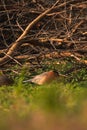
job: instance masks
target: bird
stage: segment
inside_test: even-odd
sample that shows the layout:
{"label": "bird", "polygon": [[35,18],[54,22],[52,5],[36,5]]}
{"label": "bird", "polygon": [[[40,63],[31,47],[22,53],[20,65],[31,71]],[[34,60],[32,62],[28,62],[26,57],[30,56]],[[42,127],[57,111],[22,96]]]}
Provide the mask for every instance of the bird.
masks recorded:
{"label": "bird", "polygon": [[0,87],[3,86],[8,86],[12,85],[14,81],[13,80],[13,79],[8,77],[7,75],[3,74],[1,74],[0,77]]}
{"label": "bird", "polygon": [[24,83],[29,82],[34,83],[40,85],[46,84],[47,83],[51,83],[52,81],[57,79],[59,75],[60,76],[65,76],[61,74],[58,73],[60,72],[53,70],[49,70],[51,71],[44,72],[40,74],[35,76],[32,78],[23,82],[26,82]]}

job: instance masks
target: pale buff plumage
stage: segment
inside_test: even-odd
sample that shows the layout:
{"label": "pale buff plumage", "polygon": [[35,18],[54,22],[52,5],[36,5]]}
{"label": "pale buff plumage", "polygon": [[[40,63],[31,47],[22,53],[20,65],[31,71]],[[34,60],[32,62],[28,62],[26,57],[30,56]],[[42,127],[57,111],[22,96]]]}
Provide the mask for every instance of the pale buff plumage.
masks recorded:
{"label": "pale buff plumage", "polygon": [[41,74],[37,75],[31,79],[24,81],[25,82],[31,82],[36,84],[41,85],[52,82],[52,81],[57,79],[59,75],[62,75],[55,71],[50,70],[52,71],[45,72]]}

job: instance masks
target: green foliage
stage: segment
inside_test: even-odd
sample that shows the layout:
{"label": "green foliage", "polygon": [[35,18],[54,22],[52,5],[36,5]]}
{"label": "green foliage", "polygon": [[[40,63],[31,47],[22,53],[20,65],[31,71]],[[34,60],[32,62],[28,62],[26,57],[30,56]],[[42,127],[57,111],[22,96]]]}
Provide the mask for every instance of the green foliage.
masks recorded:
{"label": "green foliage", "polygon": [[20,82],[18,82],[17,86],[1,87],[0,90],[0,106],[3,106],[3,108],[7,108],[9,109],[13,104],[14,106],[14,102],[18,101],[19,102],[19,106],[21,106],[20,99],[24,101],[27,106],[33,108],[40,108],[49,111],[55,111],[55,112],[59,111],[66,112],[71,111],[75,112],[74,111],[78,110],[78,105],[79,103],[79,107],[82,102],[84,98],[85,100],[86,94],[86,82],[85,85],[81,83],[82,84],[72,84],[68,83],[66,84],[55,81],[52,83],[48,85],[40,86],[30,84],[24,85],[22,84],[22,80],[20,77]]}
{"label": "green foliage", "polygon": [[[0,129],[9,129],[8,124],[8,118],[11,114],[11,118],[13,119],[13,122],[18,119],[19,121],[26,122],[26,118],[30,123],[33,117],[35,118],[41,115],[34,115],[35,114],[39,111],[40,112],[44,112],[47,114],[45,115],[52,114],[58,116],[57,119],[60,120],[60,118],[72,117],[77,116],[79,119],[79,117],[82,119],[87,117],[83,116],[83,118],[81,114],[82,110],[85,114],[85,112],[84,108],[86,108],[87,108],[87,106],[86,102],[87,100],[87,75],[86,68],[78,69],[73,69],[75,70],[71,72],[65,77],[59,77],[57,81],[53,81],[52,83],[39,86],[39,85],[28,83],[23,83],[23,80],[29,78],[29,76],[31,76],[42,73],[43,71],[47,71],[53,69],[57,70],[58,71],[63,74],[65,74],[66,71],[71,70],[72,70],[73,66],[75,66],[75,61],[69,62],[70,59],[67,59],[67,61],[58,61],[56,60],[49,63],[49,61],[44,61],[43,68],[44,69],[38,68],[40,69],[34,69],[36,70],[32,73],[27,69],[30,67],[24,67],[21,72],[19,76],[15,78],[15,84],[12,86],[4,86],[0,87],[0,116],[2,120],[0,124]],[[86,107],[84,107],[84,106],[85,103]],[[20,123],[21,125],[24,123]],[[6,115],[6,117],[3,116]],[[69,118],[68,122],[70,120]],[[3,121],[6,120],[5,122]]]}
{"label": "green foliage", "polygon": [[50,111],[50,110],[55,112],[59,111],[62,112],[66,111],[65,112],[73,111],[74,113],[78,108],[78,112],[79,110],[78,103],[79,105],[81,104],[81,100],[85,99],[86,93],[85,95],[86,91],[85,93],[85,87],[84,89],[80,87],[79,86],[74,84],[75,85],[70,84],[66,84],[54,82],[53,83],[49,85],[36,87],[31,93],[32,95],[32,104],[35,106],[37,106],[45,109]]}
{"label": "green foliage", "polygon": [[[55,116],[56,114],[58,120],[60,121],[60,118],[65,119],[65,117],[77,116],[78,118],[80,115],[82,120],[85,117],[82,117],[81,112],[82,112],[84,107],[83,106],[84,104],[87,100],[87,82],[81,82],[79,83],[75,82],[72,84],[73,83],[68,83],[57,81],[55,81],[50,84],[48,84],[40,86],[33,84],[28,83],[24,84],[23,85],[24,73],[23,71],[19,79],[17,77],[15,84],[12,86],[7,86],[9,87],[4,86],[0,87],[0,118],[1,116],[0,125],[0,129],[6,129],[18,127],[19,128],[18,124],[20,124],[20,128],[22,128],[24,125],[23,124],[32,124],[34,127],[33,123],[39,124],[38,119],[39,121],[39,117],[43,122],[43,114],[41,115],[40,116],[40,112],[44,112],[44,117],[45,116],[47,116],[48,114],[52,115],[51,114]],[[54,120],[54,122],[56,121],[53,117],[49,117],[51,118],[47,120]],[[13,122],[12,126],[9,126],[11,120],[12,124]],[[70,122],[71,119],[68,119],[69,124],[70,123],[73,121]],[[32,118],[36,118],[36,121],[32,119]],[[31,129],[29,125],[27,129]],[[37,116],[37,114],[38,110],[39,112]],[[24,126],[24,129],[23,130],[26,128]],[[9,118],[10,120],[10,121],[8,120]]]}

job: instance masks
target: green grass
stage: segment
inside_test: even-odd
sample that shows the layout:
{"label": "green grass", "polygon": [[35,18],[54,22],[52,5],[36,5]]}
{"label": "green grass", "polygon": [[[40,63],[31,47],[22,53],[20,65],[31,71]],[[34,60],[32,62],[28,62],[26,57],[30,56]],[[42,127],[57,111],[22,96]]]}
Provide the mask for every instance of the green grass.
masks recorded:
{"label": "green grass", "polygon": [[[18,99],[20,104],[20,99],[24,101],[26,105],[27,104],[30,108],[32,106],[36,108],[36,107],[40,107],[49,110],[53,110],[57,111],[62,110],[67,110],[69,109],[74,110],[82,100],[86,97],[86,93],[87,89],[86,87],[87,82],[75,83],[76,84],[66,83],[60,83],[56,81],[55,81],[52,83],[47,85],[43,85],[41,86],[29,84],[23,85],[22,80],[18,82],[19,83],[13,86],[9,86],[9,87],[4,86],[0,88],[0,106],[3,108],[9,109]],[[20,105],[21,107],[21,104]]]}
{"label": "green grass", "polygon": [[[0,129],[3,130],[16,130],[14,129],[23,130],[42,130],[40,129],[47,130],[52,130],[57,129],[66,130],[70,130],[74,129],[79,130],[79,129],[83,130],[87,129],[86,120],[87,122],[87,116],[86,112],[87,108],[87,76],[86,69],[84,68],[80,70],[79,69],[72,72],[66,78],[62,78],[60,77],[57,81],[53,81],[51,84],[41,85],[41,86],[29,83],[27,83],[23,84],[22,81],[33,75],[33,74],[27,71],[29,69],[25,68],[21,72],[20,76],[15,78],[15,84],[12,86],[4,86],[0,87]],[[72,68],[73,67],[74,63],[73,61],[73,65],[72,65],[68,60],[66,65],[65,61],[63,64],[55,64],[56,60],[51,67],[49,64],[47,70],[45,64],[44,65],[45,70],[43,70],[39,69],[34,72],[35,75],[40,73],[44,71],[47,71],[52,69],[61,70],[60,72],[64,74],[64,72]]]}
{"label": "green grass", "polygon": [[[79,128],[82,127],[82,129],[86,119],[84,105],[84,103],[87,109],[86,101],[87,101],[86,97],[87,99],[87,82],[76,83],[72,84],[72,83],[59,82],[55,81],[50,84],[40,86],[32,84],[22,84],[22,82],[23,78],[20,78],[17,83],[13,85],[15,86],[11,86],[5,87],[7,86],[2,86],[0,89],[0,117],[1,122],[0,125],[0,129],[5,130],[12,130],[16,129],[25,130],[31,129],[32,130],[38,130],[42,129],[43,124],[45,126],[44,130],[48,130],[51,129],[51,123],[54,130],[56,125],[57,128],[61,122],[61,127],[64,125],[64,128],[61,128],[62,130],[66,130],[66,124],[68,125],[66,121],[66,119],[69,123],[71,128],[72,126],[72,120],[77,122],[76,123],[78,124],[78,122],[84,122],[80,125],[82,126],[78,125]],[[42,125],[39,128],[39,125],[38,127],[40,120]],[[45,124],[44,123],[45,121],[49,122]],[[74,125],[73,128],[74,130]],[[27,124],[27,128],[26,126]]]}
{"label": "green grass", "polygon": [[[60,83],[55,81],[52,83],[47,85],[43,85],[41,86],[29,84],[23,85],[22,82],[22,78],[18,83],[13,86],[9,86],[9,87],[4,86],[0,88],[0,116],[2,120],[1,121],[0,125],[0,129],[6,130],[10,129],[14,130],[15,129],[20,128],[21,130],[28,130],[28,128],[32,130],[39,130],[38,126],[39,124],[39,120],[42,120],[42,122],[46,120],[48,120],[49,124],[48,122],[49,125],[45,124],[46,128],[44,128],[44,130],[49,127],[50,130],[51,121],[52,119],[53,126],[58,124],[56,124],[54,123],[56,119],[64,125],[68,123],[64,120],[67,120],[72,126],[72,120],[75,120],[78,124],[78,122],[82,122],[83,119],[85,119],[84,110],[84,104],[86,104],[87,99],[87,90],[86,86],[87,82],[85,84],[84,82],[80,83],[70,84],[72,83]],[[32,125],[30,125],[25,129],[25,125],[31,124],[37,122],[35,125],[35,128],[29,127]],[[65,130],[65,127],[61,129],[63,130],[64,129]],[[42,126],[39,128],[42,129]],[[84,123],[83,123],[81,127],[82,127]],[[11,121],[12,125],[10,123]]]}

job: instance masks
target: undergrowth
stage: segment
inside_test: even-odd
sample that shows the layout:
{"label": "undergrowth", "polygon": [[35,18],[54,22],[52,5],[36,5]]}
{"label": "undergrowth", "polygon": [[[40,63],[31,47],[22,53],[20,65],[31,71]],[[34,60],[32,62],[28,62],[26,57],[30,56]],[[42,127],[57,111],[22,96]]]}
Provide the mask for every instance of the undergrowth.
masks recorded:
{"label": "undergrowth", "polygon": [[[81,129],[82,130],[84,125],[86,127],[83,129],[87,128],[86,122],[87,118],[86,113],[87,103],[87,80],[86,82],[87,77],[86,68],[78,69],[74,68],[74,69],[71,73],[71,71],[75,63],[73,61],[73,64],[68,61],[60,64],[57,64],[55,60],[52,65],[50,64],[46,69],[46,64],[44,62],[43,71],[42,69],[34,70],[34,74],[30,72],[29,68],[24,67],[21,72],[19,76],[15,78],[15,82],[13,86],[4,86],[0,87],[0,123],[0,129],[8,130],[12,130],[16,129],[21,130],[30,130],[28,129],[35,130],[41,130],[43,127],[43,130],[54,130],[56,125],[57,130],[61,128],[61,130],[69,130],[72,128],[77,130]],[[54,69],[58,71],[63,74],[70,71],[70,73],[66,73],[66,78],[60,77],[55,81],[51,82],[50,84],[40,85],[40,86],[35,84],[29,83],[23,83],[23,80],[30,78],[35,75],[42,73],[42,72],[51,70]],[[72,126],[72,122],[76,123]]]}
{"label": "undergrowth", "polygon": [[[53,127],[52,129],[54,129],[56,125],[57,129],[59,127],[59,123],[60,121],[63,125],[68,123],[67,122],[63,120],[67,120],[71,125],[70,127],[72,127],[72,120],[74,120],[78,123],[80,118],[80,122],[82,122],[83,118],[85,123],[86,118],[84,112],[85,114],[84,104],[86,104],[86,107],[87,109],[87,103],[86,103],[87,99],[86,100],[87,96],[87,82],[73,83],[67,83],[63,82],[55,81],[50,84],[44,85],[38,86],[40,85],[30,84],[31,83],[23,84],[22,81],[23,79],[21,75],[21,78],[12,86],[7,86],[9,87],[4,86],[0,87],[0,116],[2,120],[0,124],[0,129],[4,129],[6,130],[10,129],[13,130],[19,128],[21,129],[19,130],[27,130],[29,129],[34,130],[38,129],[38,130],[42,129],[42,125],[46,126],[45,127],[44,130],[49,130],[52,123]],[[43,123],[46,120],[48,120],[48,125]],[[64,128],[60,128],[63,130],[64,129],[65,130],[66,129],[64,125]],[[39,122],[42,121],[41,124],[40,126]],[[54,123],[56,122],[57,124]],[[83,125],[82,123],[82,125],[81,128]],[[26,127],[27,124],[27,129]],[[40,128],[37,127],[39,126]]]}

